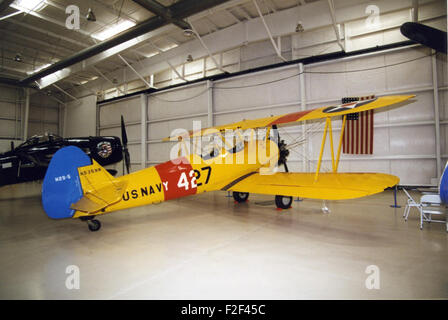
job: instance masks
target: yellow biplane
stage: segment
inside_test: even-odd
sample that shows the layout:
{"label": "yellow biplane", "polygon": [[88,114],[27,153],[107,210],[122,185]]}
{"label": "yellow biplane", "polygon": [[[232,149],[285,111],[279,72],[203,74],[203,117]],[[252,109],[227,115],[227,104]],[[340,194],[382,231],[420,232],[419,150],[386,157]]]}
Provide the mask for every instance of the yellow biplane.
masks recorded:
{"label": "yellow biplane", "polygon": [[[335,200],[358,198],[381,192],[386,188],[395,186],[399,181],[398,177],[389,174],[373,173],[338,173],[338,167],[341,150],[342,138],[348,114],[381,108],[404,102],[415,95],[374,97],[343,104],[252,120],[244,120],[236,123],[192,131],[165,139],[178,142],[178,158],[119,177],[113,177],[94,160],[90,159],[83,151],[73,146],[60,149],[52,158],[43,183],[42,198],[43,207],[48,216],[55,219],[68,218],[78,218],[87,222],[91,231],[99,230],[101,225],[96,216],[119,210],[156,203],[195,194],[219,190],[231,191],[236,201],[241,202],[246,201],[250,193],[275,195],[276,206],[283,209],[290,208],[293,197]],[[320,153],[316,171],[299,173],[288,172],[286,157],[289,152],[288,146],[280,139],[277,130],[280,126],[297,124],[298,122],[317,119],[326,119]],[[332,162],[332,172],[320,172],[323,152],[328,133],[330,142]],[[333,149],[332,118],[342,116],[342,130],[336,156]],[[190,139],[194,140],[192,153],[186,145]],[[254,129],[264,129],[263,135],[255,134]],[[286,172],[278,172],[278,165],[283,165]],[[210,140],[206,145],[201,144],[206,139]]]}

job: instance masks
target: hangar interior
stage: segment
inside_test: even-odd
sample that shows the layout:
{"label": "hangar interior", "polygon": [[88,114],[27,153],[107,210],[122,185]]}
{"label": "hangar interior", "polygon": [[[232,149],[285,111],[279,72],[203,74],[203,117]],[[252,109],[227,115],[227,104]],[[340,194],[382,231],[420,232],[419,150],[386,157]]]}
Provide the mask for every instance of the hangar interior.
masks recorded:
{"label": "hangar interior", "polygon": [[[390,1],[336,0],[239,0],[219,1],[163,0],[78,0],[79,28],[69,29],[71,2],[66,0],[0,1],[0,152],[5,152],[34,135],[55,134],[65,137],[121,136],[120,117],[125,119],[132,172],[168,161],[174,142],[162,141],[176,129],[191,130],[197,120],[202,128],[339,104],[342,97],[415,94],[411,102],[403,107],[382,109],[374,113],[373,154],[341,154],[340,172],[375,172],[395,175],[417,200],[421,194],[418,188],[437,188],[448,157],[448,72],[446,55],[411,41],[400,33],[401,24],[415,21],[447,32],[447,1],[399,0]],[[310,199],[295,200],[290,210],[276,211],[272,196],[250,194],[250,202],[238,204],[224,191],[167,201],[157,205],[135,208],[102,217],[103,230],[92,234],[77,220],[51,220],[45,215],[40,202],[40,183],[2,187],[0,198],[0,256],[0,298],[20,299],[315,299],[448,298],[446,267],[448,260],[446,225],[431,222],[419,230],[419,213],[412,210],[407,222],[402,216],[408,198],[400,189],[397,193],[398,208],[394,208],[394,190],[354,200],[324,202]],[[307,137],[288,157],[289,171],[316,172],[325,121],[312,121],[278,130],[287,144]],[[123,42],[108,44],[119,35],[152,20],[164,22]],[[66,288],[67,266],[79,266],[81,278],[79,290]],[[377,266],[381,273],[381,288],[367,288],[368,266]],[[325,148],[321,171],[331,171],[331,153]],[[334,141],[340,138],[342,121],[334,121]],[[122,175],[124,166],[121,162],[108,166]],[[321,206],[327,206],[331,213],[322,213]],[[95,21],[85,14],[93,12]],[[180,27],[186,22],[192,29]]]}

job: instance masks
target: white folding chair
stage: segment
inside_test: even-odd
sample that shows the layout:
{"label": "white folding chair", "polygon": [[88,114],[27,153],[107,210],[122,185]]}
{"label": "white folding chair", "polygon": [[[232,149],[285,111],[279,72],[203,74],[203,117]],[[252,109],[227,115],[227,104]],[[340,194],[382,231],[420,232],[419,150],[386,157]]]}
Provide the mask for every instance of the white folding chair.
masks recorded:
{"label": "white folding chair", "polygon": [[448,231],[448,214],[445,221],[441,220],[436,220],[432,219],[432,216],[446,213],[446,209],[442,203],[441,199],[439,194],[425,192],[420,198],[420,202],[416,202],[413,198],[405,188],[402,188],[408,199],[404,212],[403,216],[406,222],[407,221],[411,208],[415,208],[419,211],[420,217],[420,229],[423,229],[424,222],[429,222],[446,223],[447,233]]}
{"label": "white folding chair", "polygon": [[444,220],[436,220],[432,219],[432,215],[438,215],[446,213],[446,209],[442,203],[441,199],[439,194],[424,194],[420,199],[420,203],[418,208],[420,212],[420,229],[423,229],[423,223],[426,222],[430,223],[431,222],[441,223],[445,223],[448,233],[448,220],[442,221]]}
{"label": "white folding chair", "polygon": [[412,207],[416,207],[418,210],[420,206],[420,204],[416,202],[405,188],[401,189],[403,190],[407,197],[408,198],[406,206],[404,211],[403,218],[405,218],[405,221],[407,221],[409,214],[410,211]]}

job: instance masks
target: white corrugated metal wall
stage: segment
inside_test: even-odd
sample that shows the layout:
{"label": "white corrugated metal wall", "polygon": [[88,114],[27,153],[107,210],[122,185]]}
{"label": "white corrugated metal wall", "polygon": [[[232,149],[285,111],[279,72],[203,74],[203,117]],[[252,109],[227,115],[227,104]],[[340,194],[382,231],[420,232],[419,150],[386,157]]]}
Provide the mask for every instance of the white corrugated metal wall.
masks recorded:
{"label": "white corrugated metal wall", "polygon": [[24,97],[22,88],[17,88],[6,86],[0,86],[1,95],[0,100],[0,139],[11,140],[17,140],[21,138],[21,120],[22,106],[24,103]]}
{"label": "white corrugated metal wall", "polygon": [[[26,94],[23,88],[8,86],[0,86],[1,97],[0,98],[0,153],[10,149],[10,141],[15,141],[16,146],[23,140],[24,130],[22,119],[24,118]],[[51,133],[60,134],[60,104],[46,96],[37,93],[30,95],[30,99],[28,119],[28,137],[35,135],[42,135],[46,133]]]}
{"label": "white corrugated metal wall", "polygon": [[[140,100],[140,96],[135,96],[130,98],[111,103],[100,105],[98,114],[99,118],[97,121],[99,126],[97,131],[99,135],[108,136],[114,136],[121,137],[120,120],[122,114],[125,120],[128,140],[128,146],[132,163],[132,171],[141,169],[140,163],[141,137],[141,133],[140,129],[141,123],[141,116],[140,112],[141,108]],[[119,173],[122,173],[122,162],[111,166],[119,171]]]}
{"label": "white corrugated metal wall", "polygon": [[31,96],[30,101],[29,115],[28,134],[29,137],[35,135],[42,135],[46,133],[52,133],[61,135],[59,124],[60,112],[60,104],[56,101],[42,95],[37,94],[36,96]]}

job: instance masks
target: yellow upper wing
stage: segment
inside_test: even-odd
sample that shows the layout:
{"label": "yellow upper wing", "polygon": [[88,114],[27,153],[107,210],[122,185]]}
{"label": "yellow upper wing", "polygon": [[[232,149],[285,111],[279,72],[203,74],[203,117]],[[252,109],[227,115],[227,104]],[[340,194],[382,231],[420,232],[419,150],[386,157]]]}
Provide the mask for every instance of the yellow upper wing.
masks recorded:
{"label": "yellow upper wing", "polygon": [[320,173],[317,181],[315,181],[315,173],[277,173],[270,175],[262,175],[255,173],[236,183],[222,189],[229,191],[246,192],[264,194],[277,195],[298,197],[329,200],[339,200],[357,198],[366,196],[381,192],[386,188],[395,186],[399,182],[399,178],[393,175],[377,173]]}
{"label": "yellow upper wing", "polygon": [[[245,120],[234,123],[202,129],[194,132],[190,131],[188,136],[199,135],[204,135],[215,133],[222,130],[234,130],[239,129],[243,130],[256,128],[267,127],[274,125],[278,125],[279,126],[307,120],[313,120],[322,118],[339,116],[354,113],[385,107],[405,101],[416,96],[414,95],[397,95],[395,96],[387,96],[375,98],[368,100],[352,102],[344,104],[324,107],[276,116],[269,117],[250,120]],[[180,137],[174,137],[164,138],[165,141],[178,139]]]}

